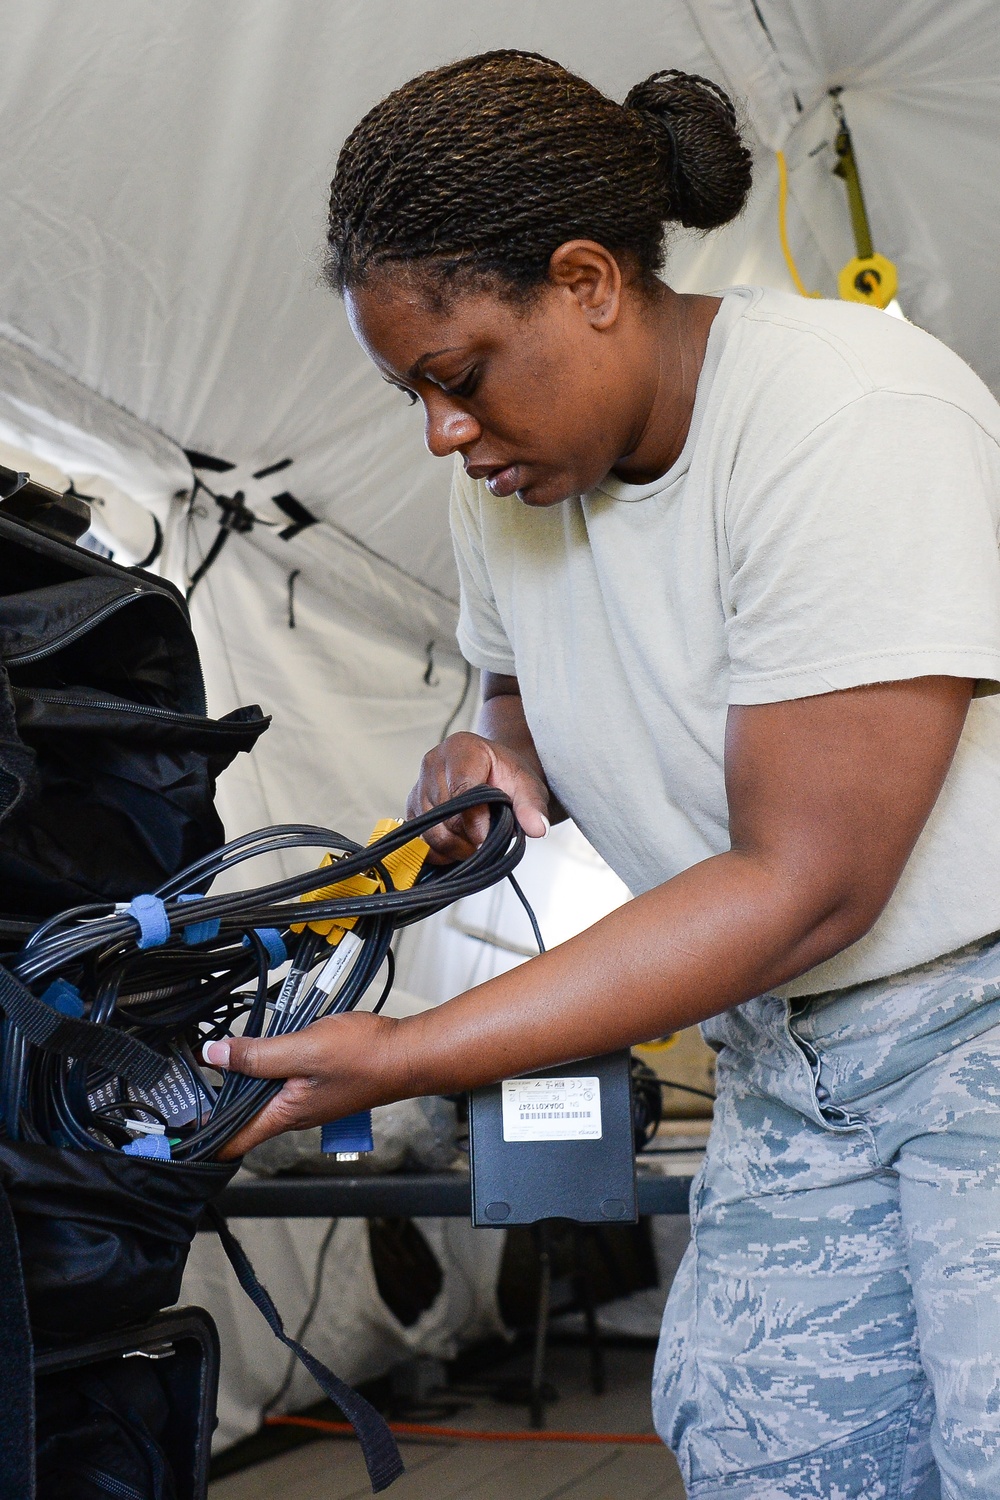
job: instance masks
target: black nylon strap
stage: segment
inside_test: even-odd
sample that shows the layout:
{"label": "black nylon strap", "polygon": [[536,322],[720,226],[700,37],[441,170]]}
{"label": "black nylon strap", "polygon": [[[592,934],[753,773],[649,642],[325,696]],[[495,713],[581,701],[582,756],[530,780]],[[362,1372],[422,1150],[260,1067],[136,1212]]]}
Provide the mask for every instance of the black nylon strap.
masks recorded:
{"label": "black nylon strap", "polygon": [[4,1500],[31,1500],[35,1493],[35,1445],[33,1356],[19,1246],[9,1199],[0,1185],[0,1493]]}
{"label": "black nylon strap", "polygon": [[157,1082],[169,1066],[168,1060],[142,1042],[109,1027],[96,1025],[86,1020],[66,1017],[39,999],[5,967],[0,964],[0,1009],[31,1044],[44,1051],[68,1055],[122,1075],[139,1088],[149,1088]]}
{"label": "black nylon strap", "polygon": [[384,1419],[367,1401],[286,1333],[279,1314],[269,1294],[259,1281],[245,1252],[218,1208],[210,1204],[206,1208],[207,1216],[219,1235],[221,1243],[243,1289],[261,1313],[277,1338],[296,1355],[324,1392],[341,1410],[354,1429],[360,1445],[374,1493],[387,1489],[405,1470],[395,1441]]}

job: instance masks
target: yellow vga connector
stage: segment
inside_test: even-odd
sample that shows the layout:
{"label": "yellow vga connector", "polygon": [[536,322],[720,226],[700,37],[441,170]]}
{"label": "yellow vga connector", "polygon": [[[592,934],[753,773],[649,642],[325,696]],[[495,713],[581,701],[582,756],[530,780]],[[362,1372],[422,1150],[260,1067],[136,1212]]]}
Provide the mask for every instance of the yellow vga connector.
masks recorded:
{"label": "yellow vga connector", "polygon": [[[422,838],[416,837],[379,860],[388,873],[394,889],[401,890],[413,888],[429,852],[429,847]],[[302,896],[300,900],[305,902],[375,894],[385,889],[383,881],[360,873]],[[357,924],[357,915],[293,924],[291,930],[299,934],[307,927],[326,938],[330,946],[336,946],[345,934]],[[403,825],[401,819],[381,819],[376,825],[368,841],[368,848]],[[321,863],[320,868],[332,866],[338,862],[328,853]]]}

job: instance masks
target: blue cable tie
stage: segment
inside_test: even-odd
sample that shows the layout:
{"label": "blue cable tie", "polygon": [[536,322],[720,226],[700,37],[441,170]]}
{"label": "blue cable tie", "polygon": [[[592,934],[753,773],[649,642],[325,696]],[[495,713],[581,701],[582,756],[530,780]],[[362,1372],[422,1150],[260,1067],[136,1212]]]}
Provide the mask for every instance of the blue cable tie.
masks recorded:
{"label": "blue cable tie", "polygon": [[138,1136],[121,1147],[122,1153],[135,1157],[159,1160],[171,1160],[171,1147],[165,1135],[154,1134]]}
{"label": "blue cable tie", "polygon": [[71,1018],[78,1019],[84,1016],[85,1008],[79,990],[65,978],[56,978],[46,989],[41,996],[42,1001],[60,1013]]}
{"label": "blue cable tie", "polygon": [[[255,932],[267,951],[269,959],[269,967],[275,970],[287,961],[288,957],[286,946],[278,929],[274,928],[254,928]],[[249,937],[244,935],[243,946],[249,948],[251,944]]]}
{"label": "blue cable tie", "polygon": [[372,1115],[370,1110],[365,1110],[325,1124],[321,1127],[321,1149],[323,1153],[368,1153],[374,1150],[372,1127]]}
{"label": "blue cable tie", "polygon": [[[185,944],[192,945],[213,939],[218,936],[220,929],[220,919],[214,918],[186,925],[183,930]],[[190,893],[179,895],[176,899],[180,902],[187,902],[204,899],[203,894]]]}
{"label": "blue cable tie", "polygon": [[140,894],[120,909],[137,923],[140,933],[137,945],[139,949],[147,949],[162,945],[167,942],[170,936],[170,926],[164,902],[158,897],[152,894]]}

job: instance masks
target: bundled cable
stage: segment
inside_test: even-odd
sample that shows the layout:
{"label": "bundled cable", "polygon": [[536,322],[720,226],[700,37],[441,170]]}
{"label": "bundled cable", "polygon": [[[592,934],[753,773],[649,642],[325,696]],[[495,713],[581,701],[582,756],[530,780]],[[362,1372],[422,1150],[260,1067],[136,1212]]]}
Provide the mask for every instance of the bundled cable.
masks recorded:
{"label": "bundled cable", "polygon": [[[301,1030],[321,1017],[353,1010],[385,970],[379,1010],[392,985],[391,939],[396,930],[509,876],[523,855],[525,840],[508,798],[494,788],[477,787],[406,823],[381,825],[367,847],[321,827],[283,824],[238,838],[127,905],[93,904],[68,910],[42,924],[0,971],[0,1008],[4,1013],[0,1074],[0,1121],[8,1139],[182,1161],[210,1160],[281,1089],[281,1082],[228,1074],[221,1079],[199,1061],[203,1044],[233,1032],[268,1038]],[[484,803],[490,810],[489,832],[476,852],[452,866],[427,865],[423,832]],[[324,850],[324,865],[273,883],[216,895],[206,894],[212,882],[258,856],[293,850]]]}

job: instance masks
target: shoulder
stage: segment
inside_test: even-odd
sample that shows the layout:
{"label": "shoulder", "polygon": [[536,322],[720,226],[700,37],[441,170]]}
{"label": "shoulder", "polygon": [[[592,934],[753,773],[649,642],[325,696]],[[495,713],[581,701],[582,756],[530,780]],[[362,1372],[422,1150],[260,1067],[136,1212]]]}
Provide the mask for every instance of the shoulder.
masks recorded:
{"label": "shoulder", "polygon": [[[748,432],[757,429],[786,449],[857,401],[882,395],[913,398],[929,415],[950,410],[964,414],[995,442],[1000,441],[1000,407],[988,388],[960,357],[936,338],[908,322],[864,306],[840,302],[807,299],[769,289],[751,289],[741,317],[733,325],[720,366],[720,395],[731,416],[736,407]],[[865,408],[883,404],[876,400],[863,402]]]}

